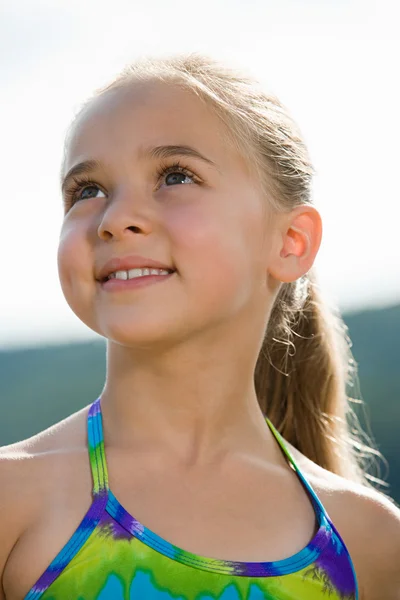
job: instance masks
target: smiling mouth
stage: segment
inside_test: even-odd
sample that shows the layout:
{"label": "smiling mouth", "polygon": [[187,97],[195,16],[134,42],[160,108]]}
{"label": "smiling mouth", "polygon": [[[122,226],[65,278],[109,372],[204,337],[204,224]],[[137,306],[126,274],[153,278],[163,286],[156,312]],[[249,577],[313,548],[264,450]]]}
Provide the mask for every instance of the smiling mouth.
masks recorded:
{"label": "smiling mouth", "polygon": [[139,268],[141,269],[136,268],[128,271],[120,271],[112,273],[101,279],[96,280],[103,283],[112,279],[117,279],[120,281],[129,281],[135,279],[140,279],[144,277],[155,276],[166,276],[171,274],[176,271],[172,269],[165,269]]}
{"label": "smiling mouth", "polygon": [[111,277],[104,278],[101,280],[97,280],[102,289],[111,291],[112,290],[118,291],[119,290],[127,290],[142,287],[161,282],[170,278],[176,271],[169,270],[163,274],[159,273],[151,273],[129,278]]}

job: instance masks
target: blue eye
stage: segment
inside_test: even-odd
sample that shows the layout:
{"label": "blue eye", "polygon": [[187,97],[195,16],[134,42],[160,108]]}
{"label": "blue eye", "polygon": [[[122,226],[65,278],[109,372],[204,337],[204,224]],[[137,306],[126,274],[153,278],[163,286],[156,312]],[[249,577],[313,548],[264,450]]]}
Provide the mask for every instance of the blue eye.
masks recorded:
{"label": "blue eye", "polygon": [[99,186],[93,181],[87,178],[83,178],[80,180],[73,178],[72,184],[66,189],[65,193],[64,206],[66,210],[70,208],[78,201],[93,198],[99,193],[105,198],[105,194]]}
{"label": "blue eye", "polygon": [[[81,189],[77,199],[81,199],[80,200],[90,197],[95,197],[98,192],[100,192],[105,198],[105,195],[100,188],[99,189],[97,185],[88,185],[82,188]],[[89,190],[94,190],[96,194],[87,196],[88,195],[83,195]]]}
{"label": "blue eye", "polygon": [[181,184],[201,183],[200,179],[190,170],[183,166],[178,163],[168,166],[162,166],[159,170],[157,174],[158,180],[162,180],[164,178],[166,188],[169,187]]}
{"label": "blue eye", "polygon": [[176,172],[171,172],[166,174],[165,180],[166,184],[174,185],[179,184],[190,183],[192,179],[190,176],[183,172],[182,172],[174,171]]}

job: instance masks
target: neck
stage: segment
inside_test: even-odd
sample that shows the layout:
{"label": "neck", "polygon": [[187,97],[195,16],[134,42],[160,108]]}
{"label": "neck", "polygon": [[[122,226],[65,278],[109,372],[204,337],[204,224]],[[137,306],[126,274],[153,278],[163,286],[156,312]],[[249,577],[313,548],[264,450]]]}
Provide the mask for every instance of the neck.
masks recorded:
{"label": "neck", "polygon": [[225,342],[224,348],[214,347],[214,352],[183,348],[175,348],[150,359],[129,348],[109,342],[107,356],[107,380],[101,396],[102,410],[104,418],[106,443],[111,446],[142,450],[147,448],[162,451],[163,455],[188,465],[203,464],[213,461],[232,451],[259,451],[268,460],[268,453],[276,458],[276,444],[261,412],[254,388],[254,355],[243,347],[238,357],[237,348],[228,349]]}

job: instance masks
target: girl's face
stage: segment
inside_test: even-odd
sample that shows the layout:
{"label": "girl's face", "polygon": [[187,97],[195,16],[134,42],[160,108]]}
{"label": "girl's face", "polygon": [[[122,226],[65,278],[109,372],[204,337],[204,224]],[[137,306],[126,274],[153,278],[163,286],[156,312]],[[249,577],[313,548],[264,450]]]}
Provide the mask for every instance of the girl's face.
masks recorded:
{"label": "girl's face", "polygon": [[[266,228],[265,199],[242,158],[227,142],[224,126],[208,107],[193,94],[177,86],[153,82],[141,82],[122,90],[111,91],[96,99],[80,115],[72,133],[67,150],[63,175],[82,162],[92,161],[83,174],[67,177],[65,181],[65,215],[61,230],[58,257],[59,276],[65,297],[72,310],[86,325],[101,335],[120,344],[137,348],[159,343],[162,347],[197,336],[220,336],[223,326],[232,327],[232,321],[239,319],[244,325],[262,306],[265,314],[267,293],[267,255],[272,243]],[[162,263],[177,271],[171,276],[151,285],[119,291],[106,290],[97,279],[98,273],[108,260],[137,254]]]}

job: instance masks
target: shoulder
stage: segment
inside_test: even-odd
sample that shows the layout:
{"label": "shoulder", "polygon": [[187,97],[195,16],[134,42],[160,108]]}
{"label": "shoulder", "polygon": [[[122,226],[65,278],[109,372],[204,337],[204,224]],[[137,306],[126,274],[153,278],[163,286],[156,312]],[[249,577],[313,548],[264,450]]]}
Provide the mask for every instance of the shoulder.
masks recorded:
{"label": "shoulder", "polygon": [[360,486],[346,488],[342,501],[343,507],[353,519],[354,523],[349,525],[348,529],[353,529],[353,536],[358,536],[354,541],[354,551],[359,553],[362,561],[361,568],[366,582],[364,596],[366,600],[378,598],[385,598],[385,600],[400,600],[400,509],[388,498],[375,490]]}
{"label": "shoulder", "polygon": [[322,502],[328,514],[348,549],[354,564],[360,588],[360,600],[400,600],[400,510],[396,503],[379,491],[361,484],[353,482],[332,473],[306,459],[302,462],[305,475]]}
{"label": "shoulder", "polygon": [[85,408],[31,437],[13,444],[0,447],[0,488],[2,500],[11,497],[14,501],[19,499],[19,491],[23,488],[25,492],[24,496],[26,502],[26,492],[48,472],[48,468],[61,457],[85,446],[86,442],[86,420],[88,407]]}
{"label": "shoulder", "polygon": [[[86,454],[86,436],[85,425],[88,406],[73,415],[30,438],[8,446],[0,447],[0,582],[5,566],[14,549],[36,521],[59,484],[61,479],[68,475],[76,461],[71,461],[71,455]],[[0,583],[0,600],[2,595]]]}
{"label": "shoulder", "polygon": [[[51,465],[60,461],[63,457],[82,449],[86,450],[86,421],[89,407],[88,406],[31,437],[10,445],[0,447],[0,490],[9,495],[12,490],[17,491],[20,486],[24,485],[25,491],[46,473]],[[10,484],[7,486],[1,485],[2,482]]]}
{"label": "shoulder", "polygon": [[14,548],[28,527],[31,520],[30,515],[34,514],[37,496],[29,493],[31,487],[29,478],[33,475],[29,454],[16,444],[11,446],[0,448],[0,600],[5,598],[3,588],[5,569]]}

